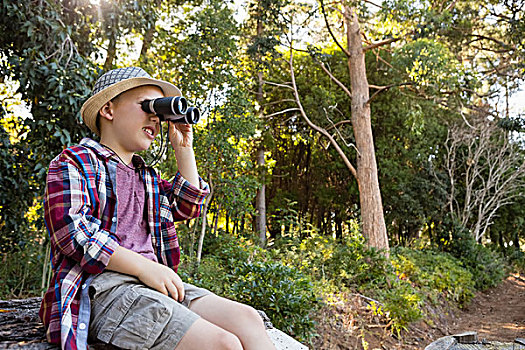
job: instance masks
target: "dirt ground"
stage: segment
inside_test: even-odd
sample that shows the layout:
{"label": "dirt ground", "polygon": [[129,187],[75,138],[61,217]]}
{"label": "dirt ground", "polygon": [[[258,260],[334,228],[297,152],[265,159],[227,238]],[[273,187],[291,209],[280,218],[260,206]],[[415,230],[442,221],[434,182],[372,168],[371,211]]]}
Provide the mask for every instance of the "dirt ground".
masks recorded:
{"label": "dirt ground", "polygon": [[462,310],[450,307],[444,303],[426,311],[430,318],[416,323],[410,326],[407,331],[402,332],[400,338],[393,334],[389,324],[385,318],[374,314],[369,308],[369,304],[365,296],[350,293],[330,296],[326,301],[332,305],[324,308],[316,316],[318,337],[314,339],[312,349],[327,350],[331,349],[384,350],[416,350],[423,349],[433,341],[443,336],[455,334],[465,331],[477,331],[479,339],[494,340],[505,342],[511,342],[517,337],[525,338],[525,275],[511,275],[505,281],[495,288],[477,294],[471,301],[467,307]]}
{"label": "dirt ground", "polygon": [[477,331],[479,339],[495,340],[508,342],[512,342],[517,337],[525,338],[525,276],[511,275],[501,284],[495,288],[479,294],[472,300],[466,308],[457,314],[457,318],[450,323],[450,330],[455,333],[465,330],[472,330]]}

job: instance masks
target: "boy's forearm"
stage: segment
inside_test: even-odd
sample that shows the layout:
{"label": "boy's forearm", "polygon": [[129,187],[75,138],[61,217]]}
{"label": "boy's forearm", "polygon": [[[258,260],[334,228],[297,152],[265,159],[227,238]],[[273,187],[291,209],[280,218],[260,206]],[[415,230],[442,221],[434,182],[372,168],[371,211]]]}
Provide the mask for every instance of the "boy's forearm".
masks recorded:
{"label": "boy's forearm", "polygon": [[112,255],[106,268],[106,269],[117,272],[127,274],[132,276],[139,277],[145,264],[153,262],[139,254],[123,247],[119,245]]}
{"label": "boy's forearm", "polygon": [[125,248],[118,246],[111,257],[106,269],[137,277],[142,282],[146,285],[160,292],[165,295],[169,295],[174,299],[182,302],[184,298],[184,286],[182,281],[178,275],[170,267],[160,264],[148,259],[137,253]]}
{"label": "boy's forearm", "polygon": [[193,185],[198,188],[200,186],[194,151],[192,147],[181,147],[175,149],[175,155],[177,160],[178,168],[182,176]]}

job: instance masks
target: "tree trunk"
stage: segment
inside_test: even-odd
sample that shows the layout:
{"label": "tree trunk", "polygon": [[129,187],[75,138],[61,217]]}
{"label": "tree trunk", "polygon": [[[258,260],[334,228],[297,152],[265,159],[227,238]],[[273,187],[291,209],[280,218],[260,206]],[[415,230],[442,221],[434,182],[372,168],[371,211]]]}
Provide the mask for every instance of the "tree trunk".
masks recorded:
{"label": "tree trunk", "polygon": [[218,204],[218,205],[216,214],[214,220],[213,233],[216,237],[217,233],[218,223],[220,212],[221,207],[221,203]]}
{"label": "tree trunk", "polygon": [[116,55],[117,34],[111,34],[109,40],[109,44],[107,52],[107,56],[103,68],[105,72],[109,71],[113,66],[113,62]]}
{"label": "tree trunk", "polygon": [[262,183],[257,193],[256,202],[256,228],[258,233],[261,246],[265,247],[266,243],[266,202],[264,176],[264,166],[265,162],[264,157],[264,150],[262,147],[257,150],[257,164],[261,171],[261,178]]}
{"label": "tree trunk", "polygon": [[153,25],[149,28],[147,30],[143,37],[143,41],[140,54],[138,61],[138,62],[145,63],[147,62],[147,53],[151,44],[154,35],[156,30],[155,28],[155,24],[153,22]]}
{"label": "tree trunk", "polygon": [[[265,182],[265,170],[264,166],[265,164],[263,139],[261,136],[261,142],[257,151],[257,163],[260,173],[260,178],[261,184],[256,196],[256,228],[259,238],[261,247],[265,247],[266,243],[266,196],[265,191],[266,187]],[[262,71],[257,71],[258,89],[256,96],[256,100],[259,106],[259,118],[262,119],[264,111],[263,107],[263,88],[264,80]],[[258,1],[258,10],[259,12],[257,18],[257,37],[262,37],[264,30],[264,25],[261,19],[261,13],[262,1]],[[257,61],[261,60],[260,54],[258,54]]]}
{"label": "tree trunk", "polygon": [[345,19],[347,32],[348,48],[350,55],[348,59],[348,67],[350,75],[352,99],[351,108],[351,119],[358,152],[357,159],[357,178],[359,190],[363,233],[368,240],[369,246],[385,250],[388,255],[389,246],[378,179],[378,174],[371,123],[369,99],[369,87],[366,74],[365,57],[359,24],[355,9],[346,7]]}
{"label": "tree trunk", "polygon": [[206,231],[207,225],[206,218],[207,220],[207,212],[209,204],[210,203],[213,196],[214,188],[212,184],[212,183],[211,175],[209,179],[210,193],[203,207],[203,211],[201,215],[202,216],[202,220],[201,233],[199,238],[197,254],[197,263],[200,263],[201,259],[203,243]]}

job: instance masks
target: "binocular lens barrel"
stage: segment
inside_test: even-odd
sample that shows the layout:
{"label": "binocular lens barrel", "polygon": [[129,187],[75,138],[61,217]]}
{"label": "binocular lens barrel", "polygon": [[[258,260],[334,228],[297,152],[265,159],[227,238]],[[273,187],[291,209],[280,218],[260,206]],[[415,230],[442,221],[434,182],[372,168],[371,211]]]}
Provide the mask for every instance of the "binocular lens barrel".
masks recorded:
{"label": "binocular lens barrel", "polygon": [[181,115],[158,115],[162,122],[163,121],[171,121],[176,123],[191,124],[196,124],[200,118],[200,111],[195,107],[191,107],[187,108],[186,113]]}
{"label": "binocular lens barrel", "polygon": [[200,111],[195,107],[189,107],[185,98],[178,96],[180,97],[166,97],[143,101],[141,104],[142,109],[146,112],[158,115],[161,121],[168,120],[177,123],[193,124],[197,123],[200,117]]}

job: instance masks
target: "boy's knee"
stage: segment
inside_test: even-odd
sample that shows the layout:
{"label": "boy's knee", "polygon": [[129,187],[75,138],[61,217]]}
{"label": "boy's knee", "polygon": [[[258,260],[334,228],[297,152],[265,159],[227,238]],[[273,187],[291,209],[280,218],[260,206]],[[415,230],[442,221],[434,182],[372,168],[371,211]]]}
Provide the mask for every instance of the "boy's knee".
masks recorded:
{"label": "boy's knee", "polygon": [[242,345],[238,337],[229,332],[225,331],[219,334],[217,338],[217,349],[224,350],[242,350]]}
{"label": "boy's knee", "polygon": [[242,321],[247,323],[248,324],[264,327],[264,323],[261,317],[257,311],[252,307],[247,305],[241,304],[239,308],[240,309],[236,316],[240,317]]}

